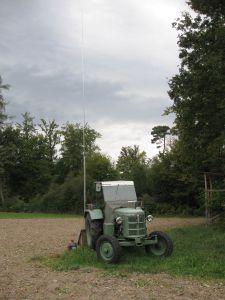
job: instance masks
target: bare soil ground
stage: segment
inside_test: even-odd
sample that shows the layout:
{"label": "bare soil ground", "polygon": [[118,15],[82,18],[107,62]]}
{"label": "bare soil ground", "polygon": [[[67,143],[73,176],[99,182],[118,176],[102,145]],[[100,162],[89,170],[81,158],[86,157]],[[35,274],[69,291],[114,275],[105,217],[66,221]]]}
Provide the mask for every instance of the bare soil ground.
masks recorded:
{"label": "bare soil ground", "polygon": [[[87,268],[68,272],[60,272],[38,265],[32,258],[59,254],[64,251],[68,242],[72,238],[77,238],[83,222],[82,219],[77,218],[75,219],[0,219],[0,299],[9,300],[25,299],[29,300],[44,299],[50,300],[61,299],[177,299],[225,299],[225,281],[209,280],[211,281],[202,281],[178,278],[165,274],[148,274],[133,273],[125,277],[108,276],[105,271]],[[195,218],[188,219],[184,218],[159,218],[154,221],[154,229],[162,229],[166,227],[173,227],[203,223],[203,219]]]}

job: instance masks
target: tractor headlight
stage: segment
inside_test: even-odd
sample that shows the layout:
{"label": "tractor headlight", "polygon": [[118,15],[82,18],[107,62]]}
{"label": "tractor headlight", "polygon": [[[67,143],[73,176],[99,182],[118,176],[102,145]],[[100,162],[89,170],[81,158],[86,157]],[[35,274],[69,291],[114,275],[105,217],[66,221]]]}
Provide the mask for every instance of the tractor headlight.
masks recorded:
{"label": "tractor headlight", "polygon": [[152,215],[148,215],[146,218],[147,221],[151,222],[153,220],[153,216]]}
{"label": "tractor headlight", "polygon": [[122,217],[117,217],[116,219],[116,223],[119,225],[122,224]]}

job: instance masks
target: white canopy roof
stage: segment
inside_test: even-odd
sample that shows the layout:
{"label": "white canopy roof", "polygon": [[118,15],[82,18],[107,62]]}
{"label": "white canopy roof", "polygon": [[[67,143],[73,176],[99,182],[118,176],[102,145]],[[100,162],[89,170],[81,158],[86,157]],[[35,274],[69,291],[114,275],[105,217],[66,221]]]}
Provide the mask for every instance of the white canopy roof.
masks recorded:
{"label": "white canopy roof", "polygon": [[119,186],[117,185],[122,186],[129,186],[127,185],[132,186],[134,185],[134,182],[132,181],[103,181],[105,182],[101,182],[102,186]]}

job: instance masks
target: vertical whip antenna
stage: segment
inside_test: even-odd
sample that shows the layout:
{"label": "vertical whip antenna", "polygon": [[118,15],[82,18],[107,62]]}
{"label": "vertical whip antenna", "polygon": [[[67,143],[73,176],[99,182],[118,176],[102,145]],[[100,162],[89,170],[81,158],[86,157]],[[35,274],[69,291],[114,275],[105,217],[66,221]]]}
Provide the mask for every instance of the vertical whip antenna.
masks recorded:
{"label": "vertical whip antenna", "polygon": [[82,94],[83,112],[83,170],[84,174],[83,179],[84,183],[83,184],[83,207],[85,213],[86,203],[86,145],[85,134],[86,122],[85,103],[85,84],[84,65],[85,65],[84,58],[84,12],[82,7],[81,16],[81,26],[82,34],[81,49],[82,67]]}

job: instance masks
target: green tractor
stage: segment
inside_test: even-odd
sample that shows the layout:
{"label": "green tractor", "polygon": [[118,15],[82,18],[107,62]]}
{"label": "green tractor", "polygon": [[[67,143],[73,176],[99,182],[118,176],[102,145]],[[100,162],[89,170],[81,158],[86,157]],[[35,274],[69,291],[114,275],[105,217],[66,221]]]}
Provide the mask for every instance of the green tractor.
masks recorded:
{"label": "green tractor", "polygon": [[151,222],[153,218],[151,215],[146,216],[142,208],[138,203],[133,181],[106,181],[104,182],[96,182],[95,185],[96,198],[94,203],[88,204],[85,210],[85,220],[86,238],[88,247],[96,250],[98,258],[108,263],[117,263],[121,256],[122,247],[141,246],[145,247],[146,254],[152,254],[158,256],[171,256],[173,249],[173,244],[171,239],[165,232],[157,231],[147,234],[146,221]]}

